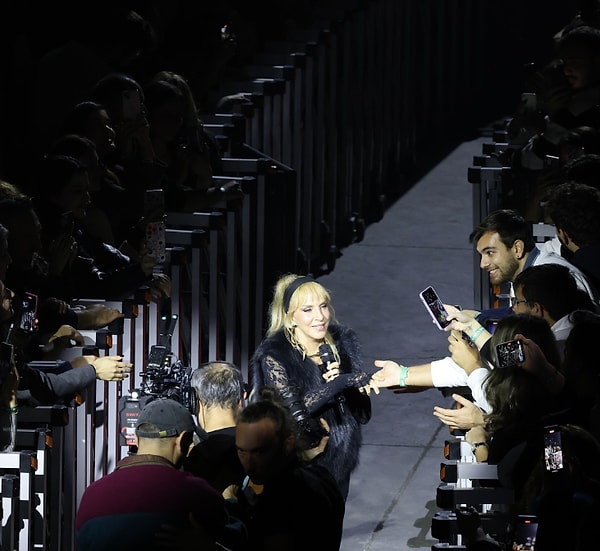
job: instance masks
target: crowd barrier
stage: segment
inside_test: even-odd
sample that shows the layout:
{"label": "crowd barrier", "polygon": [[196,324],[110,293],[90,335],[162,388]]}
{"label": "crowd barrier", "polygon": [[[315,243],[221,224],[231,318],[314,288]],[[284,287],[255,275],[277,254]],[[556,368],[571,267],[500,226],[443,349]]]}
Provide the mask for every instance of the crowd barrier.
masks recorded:
{"label": "crowd barrier", "polygon": [[154,302],[145,288],[123,301],[109,304],[124,311],[123,320],[97,332],[84,332],[89,348],[101,355],[121,354],[134,363],[134,371],[124,383],[99,382],[66,404],[19,409],[15,451],[0,454],[2,493],[1,548],[8,551],[38,549],[69,551],[74,549],[74,519],[80,498],[87,485],[113,470],[116,463],[130,451],[131,421],[145,400],[142,390],[148,383],[147,356],[164,329],[163,318],[177,320],[170,338],[178,380],[186,381],[191,369],[208,360],[223,359],[239,364],[247,378],[250,356],[264,334],[267,303],[276,277],[285,272],[318,274],[333,269],[342,248],[362,239],[366,226],[382,217],[387,206],[411,186],[418,171],[447,146],[449,131],[462,121],[482,81],[483,7],[477,0],[459,3],[432,1],[360,0],[321,10],[313,28],[290,34],[284,41],[268,45],[247,69],[248,79],[224,86],[222,94],[248,92],[252,106],[204,117],[206,128],[214,134],[222,150],[222,172],[214,177],[216,186],[237,182],[244,196],[201,212],[167,212],[167,260],[162,268],[172,278],[172,296],[168,302]]}

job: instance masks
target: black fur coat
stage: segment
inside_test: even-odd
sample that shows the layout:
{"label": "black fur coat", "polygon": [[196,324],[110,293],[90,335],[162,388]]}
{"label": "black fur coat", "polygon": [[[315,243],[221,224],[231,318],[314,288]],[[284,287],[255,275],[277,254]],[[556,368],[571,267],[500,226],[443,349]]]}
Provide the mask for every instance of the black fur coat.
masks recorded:
{"label": "black fur coat", "polygon": [[[361,348],[356,335],[352,329],[337,325],[330,325],[329,329],[340,355],[340,376],[328,383],[322,378],[321,367],[307,357],[303,359],[302,354],[292,347],[282,330],[264,339],[255,352],[251,364],[253,390],[256,391],[265,385],[280,389],[293,384],[298,388],[308,410],[314,418],[324,417],[330,428],[330,438],[324,453],[315,460],[328,468],[338,483],[343,494],[346,498],[351,473],[358,465],[360,448],[362,441],[361,426],[355,417],[360,418],[358,410],[360,404],[370,410],[370,400],[367,396],[358,394],[357,388],[363,386],[370,380],[371,374],[362,371],[362,357]],[[368,420],[368,415],[359,420],[364,423]]]}

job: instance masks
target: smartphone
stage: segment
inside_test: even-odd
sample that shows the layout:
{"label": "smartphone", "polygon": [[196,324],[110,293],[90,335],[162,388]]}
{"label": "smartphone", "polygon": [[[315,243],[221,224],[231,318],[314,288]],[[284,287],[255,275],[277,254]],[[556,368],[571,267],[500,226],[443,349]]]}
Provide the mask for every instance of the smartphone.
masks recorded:
{"label": "smartphone", "polygon": [[537,517],[533,515],[518,515],[515,522],[512,551],[535,551],[535,546],[538,523]]}
{"label": "smartphone", "polygon": [[145,246],[147,254],[153,257],[158,264],[164,263],[166,260],[166,226],[164,222],[161,221],[157,222],[151,222],[146,225],[145,238]]}
{"label": "smartphone", "polygon": [[122,115],[124,120],[133,120],[137,119],[141,112],[142,108],[141,103],[141,99],[139,90],[131,89],[122,91]]}
{"label": "smartphone", "polygon": [[442,330],[450,324],[451,322],[447,320],[448,314],[435,290],[432,286],[429,286],[419,293],[419,295],[421,300],[427,309],[438,328]]}
{"label": "smartphone", "polygon": [[535,93],[521,93],[521,103],[523,107],[523,113],[531,112],[535,112],[537,109],[537,97]]}
{"label": "smartphone", "polygon": [[556,425],[545,426],[544,433],[544,458],[546,471],[554,473],[563,469],[563,457],[561,433],[559,427]]}
{"label": "smartphone", "polygon": [[37,326],[38,296],[29,292],[25,292],[21,299],[20,308],[19,329],[26,333],[30,334],[34,332]]}
{"label": "smartphone", "polygon": [[498,368],[505,368],[517,365],[525,360],[523,344],[520,340],[511,340],[496,345],[495,349],[497,361],[496,363]]}

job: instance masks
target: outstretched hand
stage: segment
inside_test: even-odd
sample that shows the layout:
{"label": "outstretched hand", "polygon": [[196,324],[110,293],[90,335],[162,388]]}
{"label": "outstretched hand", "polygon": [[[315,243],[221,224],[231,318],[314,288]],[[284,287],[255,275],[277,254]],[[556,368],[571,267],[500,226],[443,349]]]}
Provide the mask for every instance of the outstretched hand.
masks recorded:
{"label": "outstretched hand", "polygon": [[453,429],[469,429],[484,424],[484,419],[482,410],[471,401],[464,397],[458,394],[451,394],[457,404],[458,408],[442,408],[438,406],[434,407],[433,415],[437,417],[441,422]]}
{"label": "outstretched hand", "polygon": [[399,385],[401,366],[396,362],[389,360],[375,360],[374,365],[380,369],[374,372],[371,379],[379,388],[386,388]]}

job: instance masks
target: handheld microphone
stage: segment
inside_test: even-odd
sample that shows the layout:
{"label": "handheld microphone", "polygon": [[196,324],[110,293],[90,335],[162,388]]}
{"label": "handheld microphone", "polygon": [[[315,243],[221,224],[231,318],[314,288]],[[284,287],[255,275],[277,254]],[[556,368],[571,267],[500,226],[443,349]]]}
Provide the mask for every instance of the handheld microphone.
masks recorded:
{"label": "handheld microphone", "polygon": [[[330,345],[326,343],[319,345],[319,356],[322,362],[321,369],[324,374],[327,371],[330,364],[335,362],[335,357],[332,349]],[[344,412],[344,405],[345,399],[342,394],[337,394],[335,397],[338,411],[341,416]]]}
{"label": "handheld microphone", "polygon": [[332,349],[330,345],[326,343],[319,345],[319,356],[322,362],[321,368],[324,374],[328,369],[329,365],[335,361],[335,357]]}

